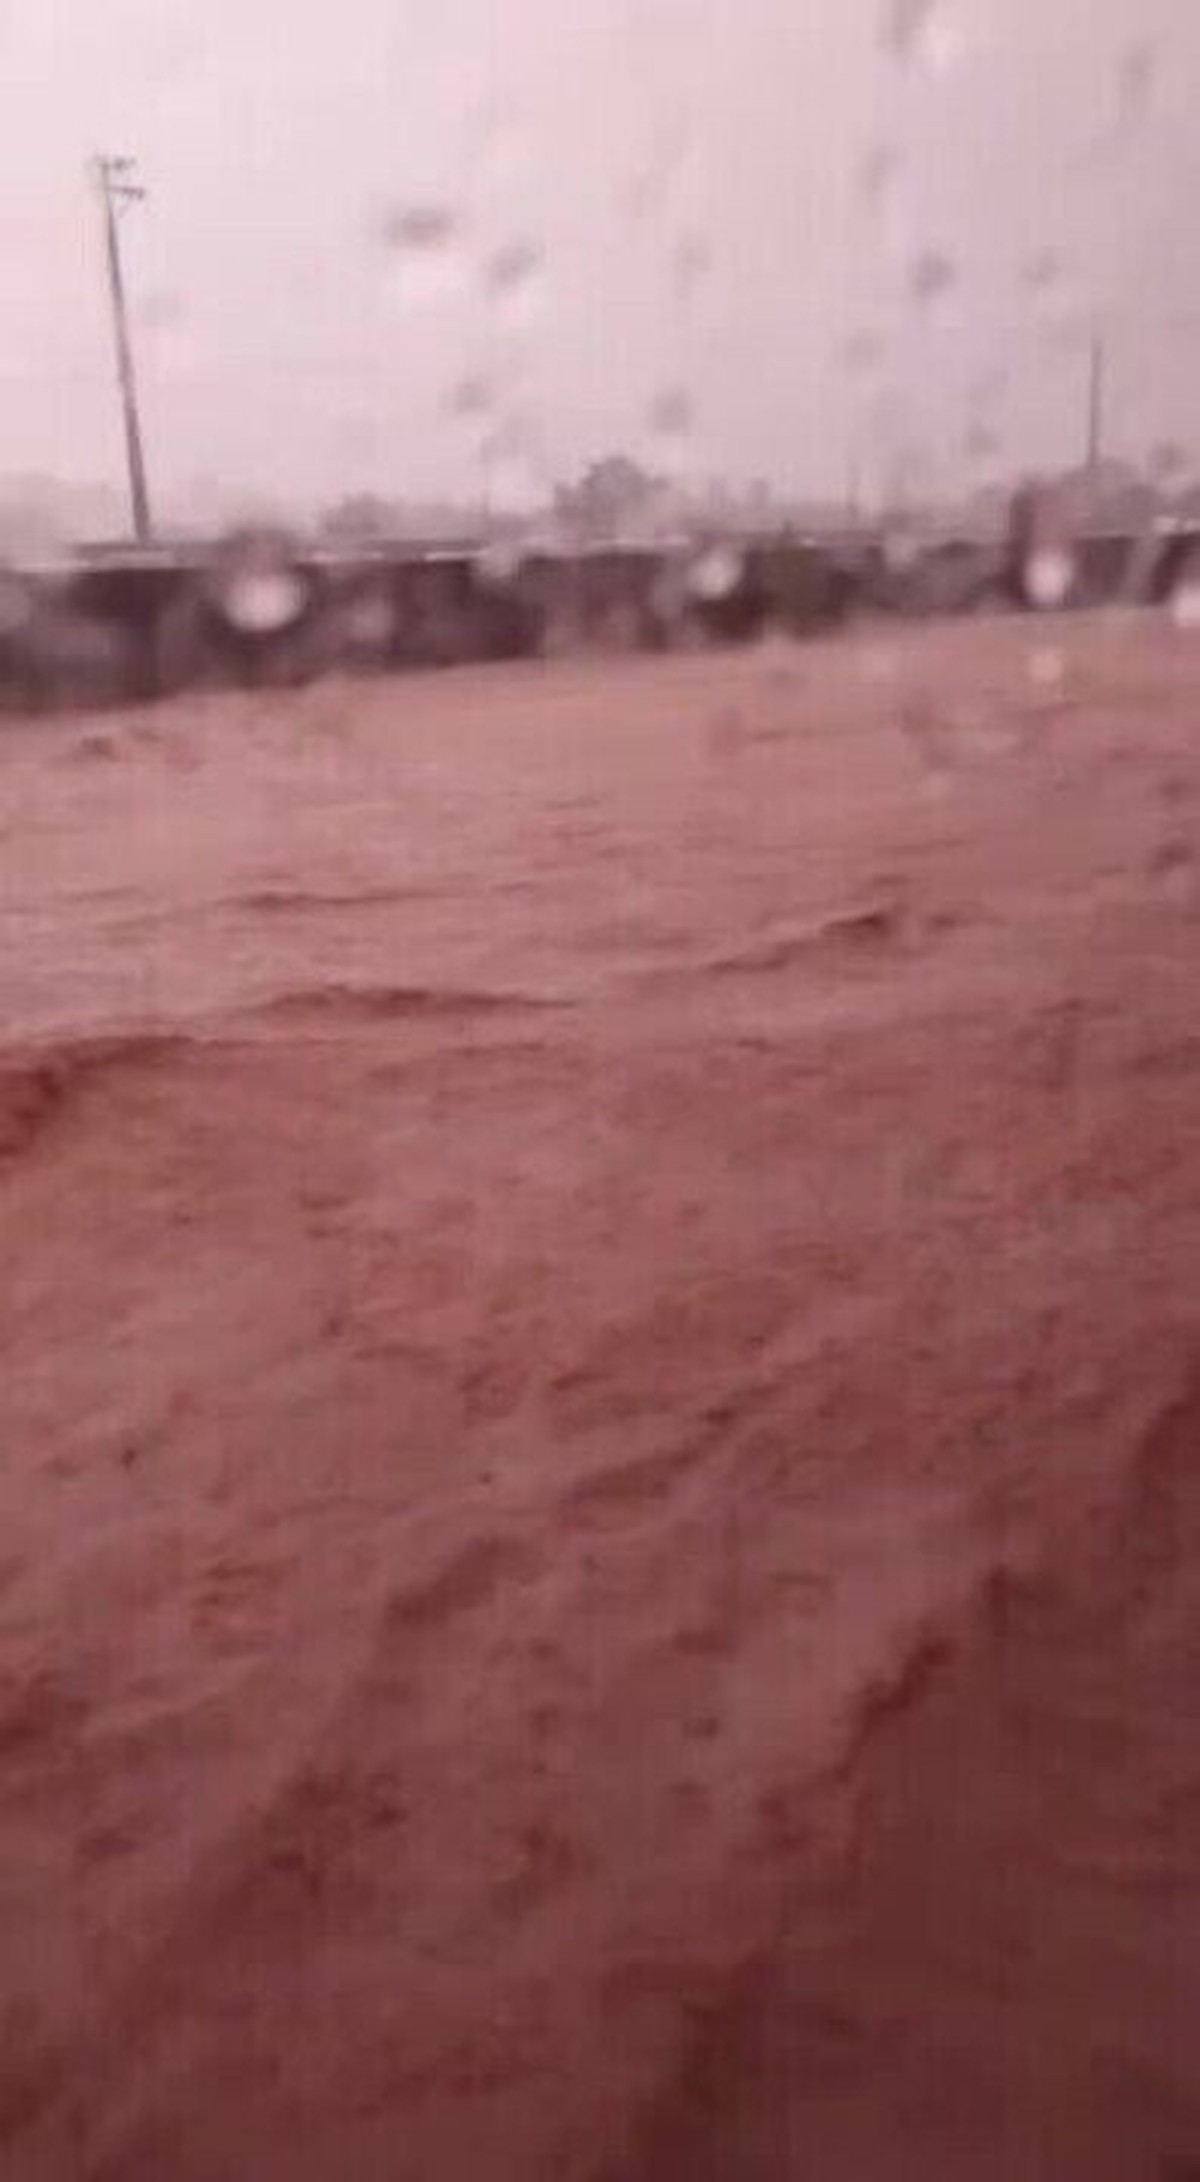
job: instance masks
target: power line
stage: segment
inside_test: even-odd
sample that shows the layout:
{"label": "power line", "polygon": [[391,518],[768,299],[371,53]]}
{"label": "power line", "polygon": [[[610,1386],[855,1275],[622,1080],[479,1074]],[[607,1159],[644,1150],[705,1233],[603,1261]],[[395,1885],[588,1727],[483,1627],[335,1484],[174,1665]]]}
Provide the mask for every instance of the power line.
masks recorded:
{"label": "power line", "polygon": [[92,176],[100,202],[104,231],[118,383],[124,429],[133,527],[136,541],[143,545],[151,542],[152,528],[132,344],[129,330],[118,224],[121,213],[132,203],[143,200],[146,192],[136,179],[135,163],[127,157],[99,154],[92,163]]}

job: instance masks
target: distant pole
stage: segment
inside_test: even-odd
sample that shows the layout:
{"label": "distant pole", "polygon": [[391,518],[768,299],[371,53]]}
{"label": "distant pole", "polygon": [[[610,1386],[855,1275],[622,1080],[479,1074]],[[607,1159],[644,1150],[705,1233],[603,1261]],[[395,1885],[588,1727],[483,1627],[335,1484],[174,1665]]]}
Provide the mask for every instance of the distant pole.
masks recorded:
{"label": "distant pole", "polygon": [[1095,482],[1099,474],[1103,453],[1106,351],[1103,339],[1098,332],[1092,335],[1089,353],[1088,409],[1087,428],[1086,469],[1089,480]]}
{"label": "distant pole", "polygon": [[100,202],[104,230],[118,382],[124,429],[131,508],[135,538],[140,545],[148,544],[153,536],[132,344],[130,337],[119,236],[119,216],[130,203],[144,199],[146,192],[137,182],[132,159],[102,154],[93,161],[92,175]]}
{"label": "distant pole", "polygon": [[503,515],[503,509],[497,506],[496,467],[503,457],[503,447],[499,429],[494,425],[482,435],[479,447],[480,481],[480,519],[485,536],[490,537],[497,519]]}
{"label": "distant pole", "polygon": [[862,449],[856,430],[849,442],[847,452],[845,498],[845,512],[847,524],[850,529],[855,528],[860,518],[862,493]]}

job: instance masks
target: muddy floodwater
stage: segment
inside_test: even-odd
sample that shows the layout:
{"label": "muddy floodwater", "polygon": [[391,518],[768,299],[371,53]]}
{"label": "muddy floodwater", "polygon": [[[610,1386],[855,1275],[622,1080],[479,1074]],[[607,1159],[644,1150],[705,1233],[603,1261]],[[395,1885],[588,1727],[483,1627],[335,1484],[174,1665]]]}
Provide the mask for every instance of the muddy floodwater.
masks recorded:
{"label": "muddy floodwater", "polygon": [[0,2170],[25,2182],[1141,2182],[1195,2182],[1200,2159],[1200,638],[1137,616],[888,631],[737,654],[471,670],[0,728]]}

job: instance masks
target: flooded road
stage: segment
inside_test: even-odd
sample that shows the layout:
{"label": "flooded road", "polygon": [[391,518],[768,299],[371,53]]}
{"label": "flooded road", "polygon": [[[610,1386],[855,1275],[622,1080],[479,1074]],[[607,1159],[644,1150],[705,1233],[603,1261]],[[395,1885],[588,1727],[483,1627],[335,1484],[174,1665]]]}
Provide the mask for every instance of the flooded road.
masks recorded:
{"label": "flooded road", "polygon": [[1200,2170],[1200,1037],[1200,782],[1195,639],[1137,617],[870,633],[731,656],[488,669],[5,729],[0,744],[0,1195],[7,1249],[0,1332],[0,2142],[14,2178],[454,2182],[936,2177],[963,2182],[1178,2182]]}

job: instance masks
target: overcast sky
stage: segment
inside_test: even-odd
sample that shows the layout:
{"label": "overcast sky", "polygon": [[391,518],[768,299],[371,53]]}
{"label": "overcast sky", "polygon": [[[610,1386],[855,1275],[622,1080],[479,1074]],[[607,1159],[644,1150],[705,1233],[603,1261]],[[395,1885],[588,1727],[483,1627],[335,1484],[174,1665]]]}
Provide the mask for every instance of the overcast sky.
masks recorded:
{"label": "overcast sky", "polygon": [[0,0],[0,212],[4,263],[0,472],[46,470],[81,481],[119,477],[121,457],[88,155],[97,149],[136,153],[151,195],[123,223],[153,472],[162,497],[179,499],[201,478],[304,502],[363,485],[419,495],[477,490],[484,434],[495,436],[502,489],[514,492],[617,445],[688,470],[839,492],[857,461],[865,486],[898,461],[949,485],[994,465],[1072,460],[1081,449],[1085,326],[1098,315],[1110,335],[1112,442],[1135,457],[1164,439],[1200,443],[1200,0],[629,0]]}

